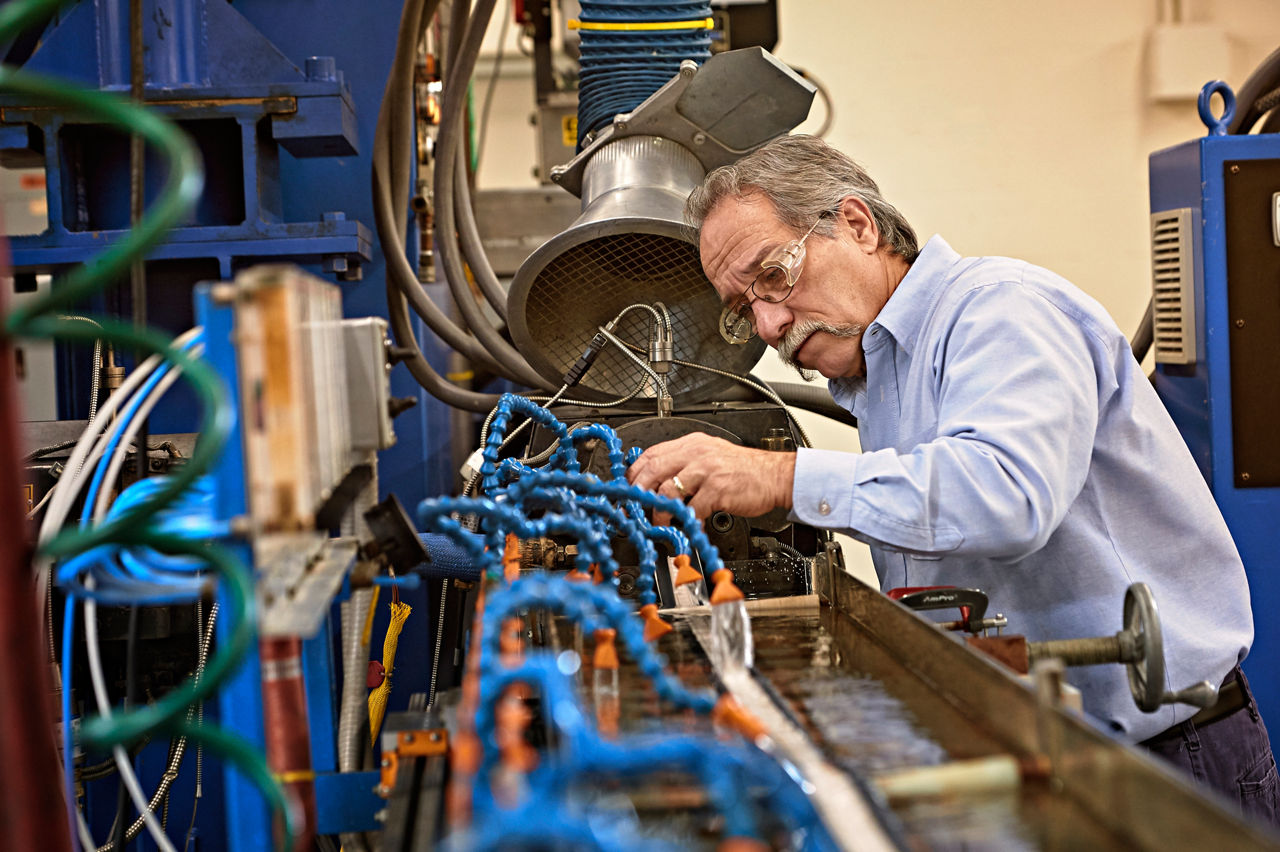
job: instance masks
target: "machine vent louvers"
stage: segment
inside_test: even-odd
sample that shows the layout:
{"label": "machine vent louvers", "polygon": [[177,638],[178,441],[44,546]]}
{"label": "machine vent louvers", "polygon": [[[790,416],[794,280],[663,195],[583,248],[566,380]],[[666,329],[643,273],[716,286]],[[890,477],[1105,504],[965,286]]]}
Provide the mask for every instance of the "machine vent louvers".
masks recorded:
{"label": "machine vent louvers", "polygon": [[1194,286],[1195,275],[1191,225],[1191,208],[1159,212],[1151,216],[1151,236],[1154,312],[1154,359],[1157,364],[1187,365],[1196,363],[1196,332]]}

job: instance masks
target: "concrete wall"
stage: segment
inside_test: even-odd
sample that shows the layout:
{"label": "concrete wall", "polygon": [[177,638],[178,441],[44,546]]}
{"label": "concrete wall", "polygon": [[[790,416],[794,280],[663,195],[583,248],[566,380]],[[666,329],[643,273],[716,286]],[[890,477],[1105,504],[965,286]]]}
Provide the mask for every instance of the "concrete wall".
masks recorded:
{"label": "concrete wall", "polygon": [[[830,91],[835,120],[826,139],[864,164],[925,239],[939,232],[963,255],[998,254],[1024,258],[1063,274],[1104,304],[1127,333],[1136,328],[1149,296],[1147,157],[1151,152],[1205,133],[1192,100],[1153,103],[1146,72],[1151,32],[1161,20],[1213,25],[1224,37],[1225,49],[1217,62],[1204,50],[1186,58],[1236,87],[1280,41],[1280,4],[1270,0],[1145,0],[1081,0],[1069,4],[1022,0],[902,0],[876,3],[827,0],[781,0],[779,57],[816,75]],[[527,59],[508,53],[496,94],[479,180],[482,187],[533,185],[533,131],[528,121],[532,88]],[[818,446],[855,449],[856,432],[808,417],[805,423]],[[759,371],[768,378],[795,379],[767,352]],[[865,547],[845,548],[860,574],[869,570]],[[802,131],[817,129],[824,109],[818,104]]]}

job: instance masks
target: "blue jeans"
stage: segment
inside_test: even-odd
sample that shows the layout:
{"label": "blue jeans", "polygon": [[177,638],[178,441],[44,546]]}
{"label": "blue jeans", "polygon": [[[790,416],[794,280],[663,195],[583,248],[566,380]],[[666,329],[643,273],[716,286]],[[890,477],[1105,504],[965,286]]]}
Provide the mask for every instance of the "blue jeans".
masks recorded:
{"label": "blue jeans", "polygon": [[1223,686],[1238,679],[1245,698],[1245,705],[1233,713],[1199,726],[1189,719],[1139,744],[1202,783],[1226,796],[1245,816],[1280,827],[1280,781],[1266,728],[1243,673],[1238,666],[1224,679]]}

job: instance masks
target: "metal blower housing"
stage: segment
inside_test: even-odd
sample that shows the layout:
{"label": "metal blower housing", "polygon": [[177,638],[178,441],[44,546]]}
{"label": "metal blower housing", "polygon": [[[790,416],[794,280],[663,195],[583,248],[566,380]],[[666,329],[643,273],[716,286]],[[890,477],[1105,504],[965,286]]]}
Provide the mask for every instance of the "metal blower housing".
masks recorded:
{"label": "metal blower housing", "polygon": [[[517,271],[508,296],[508,320],[513,341],[535,370],[557,385],[597,331],[629,305],[662,302],[673,316],[674,358],[742,375],[753,367],[766,346],[759,338],[745,345],[728,345],[719,334],[720,299],[703,273],[693,232],[684,222],[684,202],[710,169],[732,162],[772,138],[790,130],[806,117],[816,89],[760,47],[718,54],[701,67],[686,61],[679,74],[630,113],[620,114],[569,163],[552,171],[552,180],[582,198],[582,214],[571,226],[539,247]],[[645,379],[645,372],[622,352],[607,347],[574,394],[599,400],[626,395]],[[707,399],[733,381],[721,375],[674,365],[668,376],[669,391],[675,399],[687,402]],[[637,345],[639,358],[646,359],[651,314],[633,310],[614,331],[619,338]]]}

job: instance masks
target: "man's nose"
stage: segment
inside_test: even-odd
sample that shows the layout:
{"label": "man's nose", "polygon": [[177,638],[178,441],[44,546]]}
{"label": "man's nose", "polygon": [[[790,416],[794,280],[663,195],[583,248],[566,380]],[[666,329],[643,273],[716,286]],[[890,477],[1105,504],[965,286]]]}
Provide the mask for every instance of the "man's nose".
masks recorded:
{"label": "man's nose", "polygon": [[756,319],[757,330],[762,339],[769,345],[776,348],[793,321],[793,315],[785,303],[771,303],[758,299],[751,306]]}

